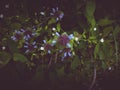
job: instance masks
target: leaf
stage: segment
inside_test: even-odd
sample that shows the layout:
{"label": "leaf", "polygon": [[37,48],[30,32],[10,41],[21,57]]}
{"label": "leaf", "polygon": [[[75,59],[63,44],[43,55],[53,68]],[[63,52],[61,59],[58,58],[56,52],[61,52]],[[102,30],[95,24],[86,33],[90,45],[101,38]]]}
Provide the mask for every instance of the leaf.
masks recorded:
{"label": "leaf", "polygon": [[95,26],[96,22],[94,16],[94,14],[96,6],[94,0],[90,0],[92,1],[87,1],[86,7],[85,10],[85,15],[88,21],[92,26],[93,28]]}
{"label": "leaf", "polygon": [[93,17],[88,21],[91,23],[92,27],[95,27],[96,23],[96,21],[94,17]]}
{"label": "leaf", "polygon": [[104,28],[103,31],[103,37],[104,37],[108,36],[111,31],[113,31],[113,27],[111,26]]}
{"label": "leaf", "polygon": [[105,56],[103,50],[100,50],[99,53],[99,59],[102,60],[106,57]]}
{"label": "leaf", "polygon": [[23,55],[19,53],[14,53],[13,58],[14,61],[24,62],[23,63],[28,61],[28,59]]}
{"label": "leaf", "polygon": [[16,29],[20,29],[22,27],[21,24],[16,22],[17,23],[12,23],[11,25],[11,29],[15,30]]}
{"label": "leaf", "polygon": [[94,52],[94,56],[96,59],[99,52],[99,43],[95,46]]}
{"label": "leaf", "polygon": [[48,25],[50,25],[56,23],[56,19],[54,18],[53,18],[48,21]]}
{"label": "leaf", "polygon": [[94,16],[87,16],[87,21],[91,24],[92,28],[95,27],[96,23]]}
{"label": "leaf", "polygon": [[114,37],[115,36],[120,32],[120,26],[118,25],[117,25],[114,30],[113,33]]}
{"label": "leaf", "polygon": [[10,61],[11,57],[12,56],[8,53],[4,51],[2,52],[0,52],[0,67],[3,66],[4,66]]}
{"label": "leaf", "polygon": [[87,1],[86,8],[86,13],[87,17],[89,17],[93,16],[93,15],[95,11],[96,6],[94,1],[92,0],[91,1]]}
{"label": "leaf", "polygon": [[30,18],[26,16],[20,15],[16,15],[16,18],[15,19],[21,23],[24,24],[29,21],[30,21]]}
{"label": "leaf", "polygon": [[78,56],[76,56],[73,61],[72,60],[71,67],[72,69],[76,69],[78,66],[79,64],[80,66],[80,61]]}
{"label": "leaf", "polygon": [[114,20],[110,20],[106,17],[107,18],[101,19],[98,21],[98,25],[103,26],[105,26],[111,24],[115,22]]}
{"label": "leaf", "polygon": [[106,42],[104,42],[103,45],[104,56],[107,58],[108,57],[110,57],[110,44]]}
{"label": "leaf", "polygon": [[102,62],[102,68],[105,70],[107,67],[106,63],[103,61]]}
{"label": "leaf", "polygon": [[80,49],[88,47],[87,46],[85,41],[80,41],[78,47],[76,48]]}
{"label": "leaf", "polygon": [[60,32],[61,28],[60,23],[58,23],[57,26],[57,31]]}
{"label": "leaf", "polygon": [[9,48],[12,53],[19,52],[18,48],[17,47],[17,43],[10,39],[8,39],[7,42],[7,44]]}
{"label": "leaf", "polygon": [[95,40],[96,40],[96,37],[94,36],[90,36],[89,39],[90,41]]}

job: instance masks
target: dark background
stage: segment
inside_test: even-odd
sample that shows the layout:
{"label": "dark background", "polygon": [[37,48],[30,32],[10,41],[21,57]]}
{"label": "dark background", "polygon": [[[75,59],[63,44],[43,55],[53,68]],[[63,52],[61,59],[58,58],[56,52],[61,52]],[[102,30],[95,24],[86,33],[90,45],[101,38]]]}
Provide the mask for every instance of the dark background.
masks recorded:
{"label": "dark background", "polygon": [[[52,8],[59,7],[59,9],[63,11],[65,14],[65,15],[62,21],[61,20],[64,29],[69,30],[71,28],[75,27],[77,24],[79,19],[83,19],[84,22],[83,16],[81,15],[77,15],[78,11],[76,11],[76,7],[80,5],[82,5],[83,8],[85,4],[85,2],[88,0],[0,0],[0,13],[5,15],[4,16],[4,17],[11,16],[23,13],[29,15],[29,17],[34,18],[35,16],[35,12],[39,13],[40,11],[49,10]],[[100,20],[98,19],[103,18],[106,16],[107,16],[113,19],[120,20],[120,9],[119,0],[96,0],[96,7],[95,16],[96,20]],[[7,10],[5,7],[6,4],[9,4],[9,8]],[[84,8],[79,10],[81,11],[79,12],[84,12]],[[21,5],[23,5],[23,9],[21,9]],[[0,20],[1,24],[3,23]]]}

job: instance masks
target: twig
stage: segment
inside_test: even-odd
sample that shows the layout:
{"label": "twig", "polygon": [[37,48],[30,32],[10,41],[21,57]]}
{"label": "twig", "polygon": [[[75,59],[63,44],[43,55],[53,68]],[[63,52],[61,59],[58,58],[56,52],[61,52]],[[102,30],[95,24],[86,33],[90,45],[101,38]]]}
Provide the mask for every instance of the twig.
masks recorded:
{"label": "twig", "polygon": [[57,58],[58,54],[56,51],[55,58],[55,62],[53,63],[56,63],[57,62]]}
{"label": "twig", "polygon": [[116,65],[118,65],[118,48],[116,38],[114,35],[115,47],[115,49],[116,53],[115,51],[116,59]]}
{"label": "twig", "polygon": [[48,64],[48,68],[49,68],[52,62],[52,57],[51,55],[50,60]]}
{"label": "twig", "polygon": [[[94,67],[93,75],[93,79],[91,84],[89,88],[89,90],[93,90],[92,89],[96,81],[96,72],[97,74],[96,70],[96,66],[94,64],[93,69]],[[93,63],[93,56],[91,52],[91,63]]]}
{"label": "twig", "polygon": [[89,88],[89,90],[91,90],[95,83],[96,79],[96,67],[94,65],[94,70],[93,79],[91,84]]}

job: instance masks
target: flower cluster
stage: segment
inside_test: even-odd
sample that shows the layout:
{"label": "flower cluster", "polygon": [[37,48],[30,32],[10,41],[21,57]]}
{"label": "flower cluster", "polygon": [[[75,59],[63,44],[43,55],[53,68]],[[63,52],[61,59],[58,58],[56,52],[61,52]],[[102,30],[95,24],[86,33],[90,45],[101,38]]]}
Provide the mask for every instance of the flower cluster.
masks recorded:
{"label": "flower cluster", "polygon": [[52,8],[52,12],[49,14],[52,16],[55,18],[56,18],[57,21],[61,20],[63,18],[64,14],[63,12],[58,9],[58,7],[54,8]]}
{"label": "flower cluster", "polygon": [[58,43],[64,46],[68,45],[66,44],[69,43],[70,39],[69,38],[66,34],[62,34],[58,39]]}
{"label": "flower cluster", "polygon": [[36,36],[37,35],[35,31],[36,30],[29,30],[22,29],[18,30],[15,30],[13,34],[13,36],[11,36],[12,40],[17,41],[21,40],[22,39],[26,40],[27,41]]}
{"label": "flower cluster", "polygon": [[44,46],[43,46],[46,53],[50,53],[49,54],[53,51],[60,53],[61,53],[62,57],[61,58],[62,62],[65,58],[73,56],[72,54],[73,50],[72,52],[73,48],[72,50],[73,46],[72,44],[74,44],[70,42],[74,40],[74,35],[73,34],[67,35],[67,33],[62,33],[61,35],[57,32],[55,32],[55,34],[54,39],[46,41],[47,40],[43,40],[44,44]]}
{"label": "flower cluster", "polygon": [[11,39],[15,41],[18,41],[22,39],[23,34],[23,30],[21,29],[19,30],[15,30],[13,34],[13,36],[11,36]]}
{"label": "flower cluster", "polygon": [[[36,28],[34,26],[31,30],[31,28],[25,29],[15,30],[13,34],[13,36],[11,36],[11,39],[18,42],[22,42],[21,48],[24,48],[25,49],[25,53],[29,53],[34,52],[37,50],[37,53],[40,49],[41,53],[43,51],[45,56],[45,54],[47,54],[51,54],[51,55],[56,53],[60,53],[59,54],[61,58],[61,60],[64,60],[65,58],[73,56],[73,45],[74,47],[73,43],[75,39],[76,41],[76,37],[72,34],[69,35],[65,32],[61,34],[60,35],[60,31],[56,30],[58,29],[54,27],[53,29],[52,27],[52,36],[50,40],[43,40],[43,44],[40,43],[37,38],[38,38],[39,34],[38,35],[38,30],[34,29]],[[51,18],[55,18],[57,22],[58,21],[61,20],[63,18],[64,14],[62,11],[58,10],[58,8],[52,8],[52,12],[49,14],[53,17]]]}
{"label": "flower cluster", "polygon": [[[23,42],[24,45],[23,46],[27,50],[25,51],[27,54],[28,52],[32,52],[32,50],[33,50],[38,47],[37,46],[35,41],[33,41],[34,38],[37,35],[35,29],[30,30],[30,29],[20,29],[20,30],[15,30],[13,34],[11,37],[11,39],[18,42]],[[24,41],[24,42],[23,42]]]}
{"label": "flower cluster", "polygon": [[29,42],[25,42],[24,48],[26,49],[25,53],[28,53],[34,51],[37,47],[38,49],[38,47],[35,41],[31,43]]}

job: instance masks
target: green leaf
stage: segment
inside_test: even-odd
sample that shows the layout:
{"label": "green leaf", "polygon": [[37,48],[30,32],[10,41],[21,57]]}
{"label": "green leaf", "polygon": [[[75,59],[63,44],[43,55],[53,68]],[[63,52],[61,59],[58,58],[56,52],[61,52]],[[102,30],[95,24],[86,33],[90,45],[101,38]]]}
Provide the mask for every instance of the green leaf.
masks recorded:
{"label": "green leaf", "polygon": [[115,22],[114,20],[110,20],[106,17],[107,18],[101,19],[98,21],[98,25],[103,26],[105,26],[111,24]]}
{"label": "green leaf", "polygon": [[120,32],[120,26],[118,25],[117,25],[114,30],[113,33],[114,37],[115,36]]}
{"label": "green leaf", "polygon": [[26,16],[20,15],[16,15],[16,18],[15,19],[21,23],[24,23],[25,25],[25,23],[30,21],[30,18]]}
{"label": "green leaf", "polygon": [[96,59],[99,52],[99,42],[95,47],[94,51],[94,55],[95,59]]}
{"label": "green leaf", "polygon": [[103,29],[103,37],[104,37],[108,36],[111,31],[113,31],[113,26],[110,26]]}
{"label": "green leaf", "polygon": [[18,46],[17,43],[10,39],[8,39],[7,42],[7,44],[9,48],[12,53],[19,52],[19,51],[17,47]]}
{"label": "green leaf", "polygon": [[79,64],[80,66],[80,61],[78,56],[75,56],[74,60],[72,61],[71,66],[72,69],[76,69],[78,66]]}
{"label": "green leaf", "polygon": [[14,61],[24,62],[23,63],[28,61],[28,59],[23,55],[19,53],[14,53],[13,58]]}
{"label": "green leaf", "polygon": [[94,27],[96,23],[94,16],[95,8],[96,8],[95,1],[93,0],[89,1],[87,1],[86,8],[85,7],[86,11],[85,9],[85,15],[87,19],[87,21],[92,25],[90,26]]}
{"label": "green leaf", "polygon": [[96,23],[96,21],[94,17],[91,17],[93,18],[89,19],[90,24],[91,22],[92,27],[95,27]]}
{"label": "green leaf", "polygon": [[96,23],[94,16],[88,16],[86,17],[88,22],[89,22],[93,29],[95,27]]}
{"label": "green leaf", "polygon": [[56,23],[56,19],[54,18],[53,18],[48,21],[48,25],[50,25]]}
{"label": "green leaf", "polygon": [[11,57],[12,56],[8,53],[4,51],[2,52],[0,52],[0,67],[3,66],[4,66],[10,61]]}
{"label": "green leaf", "polygon": [[12,23],[11,25],[11,29],[15,30],[16,29],[20,29],[22,27],[21,24],[16,22],[17,23]]}
{"label": "green leaf", "polygon": [[88,2],[87,0],[86,9],[86,13],[87,17],[89,17],[93,16],[93,15],[95,11],[96,6],[94,0],[89,0]]}
{"label": "green leaf", "polygon": [[57,31],[60,32],[61,28],[60,23],[58,23],[57,26]]}
{"label": "green leaf", "polygon": [[96,36],[90,36],[89,39],[90,41],[95,40],[96,40]]}
{"label": "green leaf", "polygon": [[80,49],[88,47],[87,46],[85,41],[80,41],[78,47],[76,48]]}
{"label": "green leaf", "polygon": [[103,45],[104,56],[107,58],[110,57],[110,44],[106,42],[104,42]]}
{"label": "green leaf", "polygon": [[105,56],[103,50],[100,50],[99,53],[99,59],[101,60],[105,59]]}
{"label": "green leaf", "polygon": [[102,68],[105,70],[107,67],[106,63],[103,61],[102,62]]}

